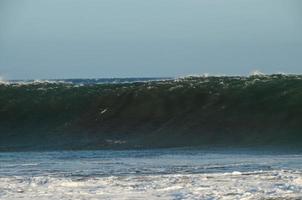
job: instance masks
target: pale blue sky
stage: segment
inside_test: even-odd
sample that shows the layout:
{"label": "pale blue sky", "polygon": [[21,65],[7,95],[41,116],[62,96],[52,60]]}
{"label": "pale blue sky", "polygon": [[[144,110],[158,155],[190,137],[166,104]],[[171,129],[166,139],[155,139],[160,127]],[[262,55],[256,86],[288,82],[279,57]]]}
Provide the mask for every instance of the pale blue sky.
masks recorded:
{"label": "pale blue sky", "polygon": [[141,77],[178,76],[207,73],[211,74],[244,75],[256,69],[266,73],[286,72],[293,73],[302,73],[302,1],[298,0],[0,0],[0,76],[9,79],[87,78],[102,77]]}

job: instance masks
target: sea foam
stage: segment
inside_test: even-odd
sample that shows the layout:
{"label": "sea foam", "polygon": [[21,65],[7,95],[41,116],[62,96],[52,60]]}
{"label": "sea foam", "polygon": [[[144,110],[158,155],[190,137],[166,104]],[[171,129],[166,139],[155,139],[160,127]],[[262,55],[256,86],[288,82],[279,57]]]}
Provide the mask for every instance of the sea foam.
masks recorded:
{"label": "sea foam", "polygon": [[15,199],[35,200],[58,199],[150,199],[221,199],[225,200],[238,199],[298,199],[302,198],[302,174],[294,171],[280,171],[249,172],[241,173],[237,172],[229,173],[197,174],[181,174],[159,175],[123,176],[96,177],[77,179],[58,177],[40,176],[42,177],[18,177],[0,178],[0,199],[12,200]]}

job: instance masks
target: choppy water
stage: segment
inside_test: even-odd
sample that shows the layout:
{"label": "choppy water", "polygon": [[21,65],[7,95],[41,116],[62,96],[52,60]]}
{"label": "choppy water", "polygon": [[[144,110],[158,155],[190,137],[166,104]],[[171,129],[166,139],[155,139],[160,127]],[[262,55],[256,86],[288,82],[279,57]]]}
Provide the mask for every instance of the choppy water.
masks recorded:
{"label": "choppy water", "polygon": [[0,153],[0,199],[29,199],[33,200],[54,199],[287,199],[302,199],[302,153],[297,151],[252,150],[242,149],[214,149],[210,150],[200,149],[162,149],[160,150],[113,151],[87,151],[37,152]]}

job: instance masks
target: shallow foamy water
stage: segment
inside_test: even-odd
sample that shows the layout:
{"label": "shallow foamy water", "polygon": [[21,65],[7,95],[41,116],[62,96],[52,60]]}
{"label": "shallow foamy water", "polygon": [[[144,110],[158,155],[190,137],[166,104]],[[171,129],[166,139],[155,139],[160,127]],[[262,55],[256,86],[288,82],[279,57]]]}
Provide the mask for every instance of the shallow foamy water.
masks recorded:
{"label": "shallow foamy water", "polygon": [[54,199],[302,199],[302,156],[301,152],[233,149],[218,149],[214,150],[194,149],[169,149],[164,150],[112,151],[47,152],[17,153],[0,153],[0,199],[29,199],[33,200]]}

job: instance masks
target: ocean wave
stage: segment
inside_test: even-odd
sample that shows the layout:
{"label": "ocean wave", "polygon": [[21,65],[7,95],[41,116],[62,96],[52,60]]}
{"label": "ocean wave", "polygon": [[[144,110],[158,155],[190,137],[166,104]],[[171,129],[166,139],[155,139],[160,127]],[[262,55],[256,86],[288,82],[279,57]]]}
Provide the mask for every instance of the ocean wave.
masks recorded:
{"label": "ocean wave", "polygon": [[190,76],[173,79],[156,80],[152,79],[132,79],[127,82],[120,80],[110,84],[107,79],[102,84],[85,80],[78,80],[74,82],[70,80],[58,81],[37,81],[21,83],[0,84],[0,150],[71,149],[140,148],[191,146],[206,145],[232,145],[236,144],[271,145],[290,144],[301,145],[302,137],[301,133],[302,129],[302,75],[263,75],[256,74],[249,76],[235,76],[231,77],[223,76]]}

